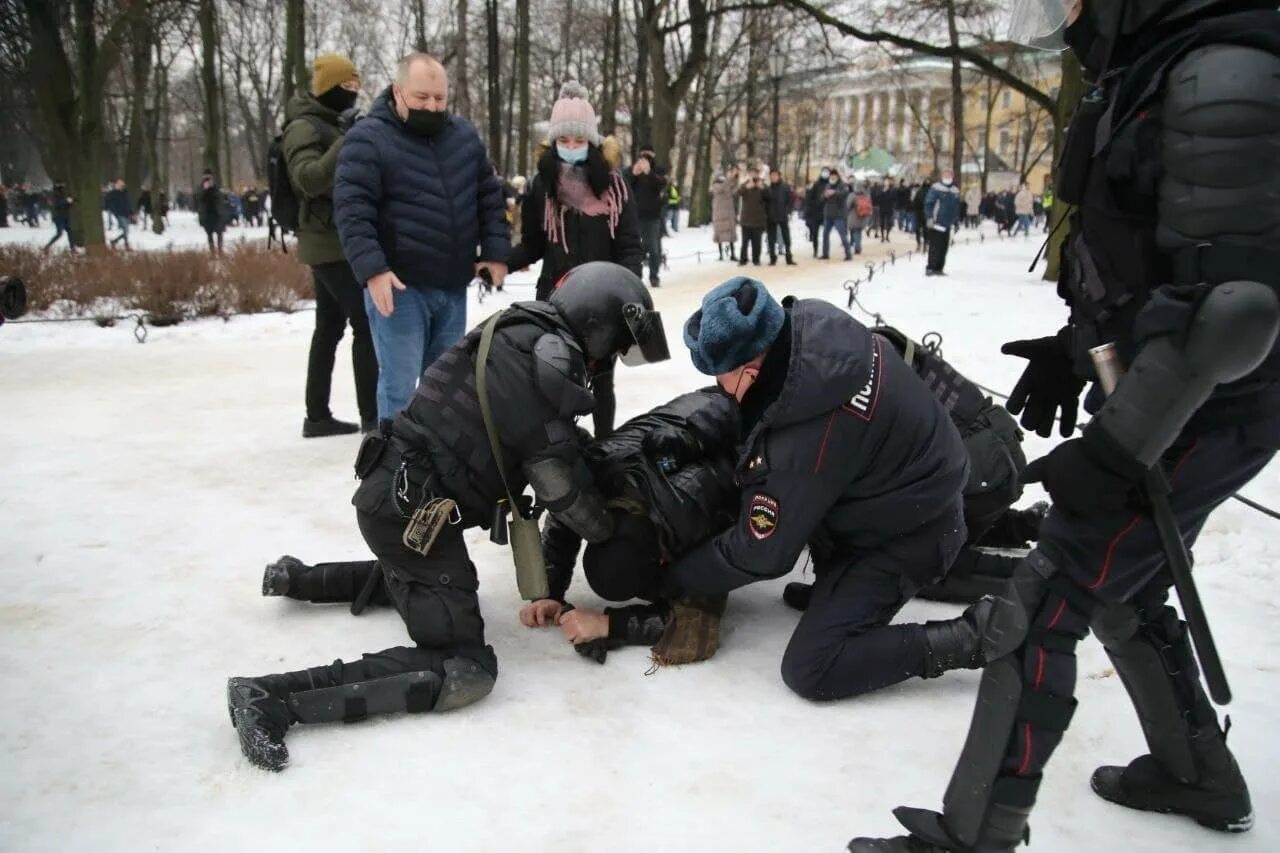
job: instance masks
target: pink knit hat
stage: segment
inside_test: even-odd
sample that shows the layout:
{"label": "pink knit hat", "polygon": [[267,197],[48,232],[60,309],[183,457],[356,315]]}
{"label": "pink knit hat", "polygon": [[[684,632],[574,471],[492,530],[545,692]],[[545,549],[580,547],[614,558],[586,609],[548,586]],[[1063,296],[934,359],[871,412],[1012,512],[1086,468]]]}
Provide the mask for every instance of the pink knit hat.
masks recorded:
{"label": "pink knit hat", "polygon": [[548,130],[548,139],[552,141],[561,136],[581,136],[597,146],[601,140],[598,128],[598,119],[592,107],[586,99],[587,93],[584,87],[576,81],[571,80],[564,83],[552,110]]}

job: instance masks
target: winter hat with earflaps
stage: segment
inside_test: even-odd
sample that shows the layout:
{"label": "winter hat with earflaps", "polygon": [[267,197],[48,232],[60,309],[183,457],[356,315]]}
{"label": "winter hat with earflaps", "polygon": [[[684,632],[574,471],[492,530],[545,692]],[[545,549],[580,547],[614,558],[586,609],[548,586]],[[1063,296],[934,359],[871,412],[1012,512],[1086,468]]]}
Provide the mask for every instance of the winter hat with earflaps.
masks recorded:
{"label": "winter hat with earflaps", "polygon": [[571,80],[563,84],[559,96],[552,109],[548,130],[548,139],[552,141],[561,136],[577,136],[587,139],[591,144],[600,145],[601,139],[598,129],[598,118],[587,98],[587,91],[579,82]]}
{"label": "winter hat with earflaps", "polygon": [[690,317],[684,328],[684,342],[689,349],[694,367],[703,374],[715,376],[735,370],[762,353],[775,341],[785,321],[785,311],[760,281],[739,276],[722,283],[704,296],[701,308]]}

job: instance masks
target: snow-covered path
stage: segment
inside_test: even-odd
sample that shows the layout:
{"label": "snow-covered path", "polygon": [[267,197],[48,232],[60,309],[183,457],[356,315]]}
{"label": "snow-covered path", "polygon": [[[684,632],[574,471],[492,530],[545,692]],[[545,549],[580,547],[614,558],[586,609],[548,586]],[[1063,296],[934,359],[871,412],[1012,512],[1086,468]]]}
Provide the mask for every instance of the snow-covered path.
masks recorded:
{"label": "snow-covered path", "polygon": [[[502,670],[493,695],[463,712],[291,730],[291,766],[280,776],[257,771],[242,759],[222,701],[225,678],[325,663],[407,641],[398,616],[385,610],[353,619],[344,606],[308,606],[258,595],[262,564],[287,551],[310,561],[365,556],[349,502],[356,437],[303,441],[299,433],[310,313],[195,322],[153,331],[147,345],[134,344],[129,327],[6,325],[0,332],[0,624],[0,848],[11,850],[324,850],[787,851],[840,850],[851,835],[893,831],[892,805],[937,806],[968,723],[979,674],[965,671],[846,702],[816,705],[793,697],[778,677],[778,663],[797,616],[780,602],[781,581],[751,586],[731,599],[721,650],[712,662],[650,674],[645,649],[622,650],[600,668],[574,654],[555,631],[522,629],[509,557],[478,531],[467,535],[482,578],[481,597]],[[1236,694],[1231,742],[1251,782],[1259,824],[1248,836],[1224,838],[1179,819],[1131,813],[1096,799],[1086,783],[1095,764],[1127,761],[1143,749],[1138,724],[1103,652],[1092,639],[1080,647],[1079,712],[1050,768],[1033,822],[1036,850],[1280,850],[1280,779],[1268,772],[1280,757],[1277,610],[1280,525],[1231,501],[1212,519],[1197,550],[1197,573]],[[953,248],[946,278],[925,279],[920,259],[902,260],[862,288],[861,302],[917,336],[936,329],[956,366],[992,387],[1010,388],[1021,361],[998,355],[1002,340],[1053,331],[1061,320],[1053,287],[1024,272],[1036,241],[988,242]],[[676,357],[664,365],[618,371],[620,419],[703,384],[679,345],[679,327],[707,288],[740,269],[717,261],[706,231],[683,231],[668,247],[674,266],[656,295]],[[812,261],[795,222],[798,268],[750,268],[780,295],[823,296],[844,305],[840,281],[866,271],[859,265]],[[355,416],[345,343],[334,384],[336,414]],[[1280,505],[1280,466],[1272,464],[1246,493]],[[950,617],[958,608],[920,601],[905,608],[904,621]],[[508,294],[471,307],[473,322],[530,287],[514,283]],[[1032,436],[1029,457],[1051,445]],[[580,583],[576,600],[594,600]]]}

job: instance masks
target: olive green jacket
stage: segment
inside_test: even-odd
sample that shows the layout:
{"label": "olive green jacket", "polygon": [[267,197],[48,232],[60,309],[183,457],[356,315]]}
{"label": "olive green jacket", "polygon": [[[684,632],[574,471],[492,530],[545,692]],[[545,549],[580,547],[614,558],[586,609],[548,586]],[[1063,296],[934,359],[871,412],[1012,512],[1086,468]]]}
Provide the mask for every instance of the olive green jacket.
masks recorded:
{"label": "olive green jacket", "polygon": [[301,93],[293,97],[287,105],[282,143],[289,175],[299,202],[299,228],[297,236],[297,256],[302,263],[313,265],[342,261],[344,257],[333,216],[332,198],[338,154],[342,146],[343,136],[337,127],[338,114],[320,103],[309,93]]}

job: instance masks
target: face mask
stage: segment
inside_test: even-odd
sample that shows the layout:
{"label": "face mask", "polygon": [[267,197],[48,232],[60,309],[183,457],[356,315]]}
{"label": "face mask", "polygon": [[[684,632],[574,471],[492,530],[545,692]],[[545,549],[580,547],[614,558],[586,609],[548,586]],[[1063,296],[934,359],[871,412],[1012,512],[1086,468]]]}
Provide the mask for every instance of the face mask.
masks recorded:
{"label": "face mask", "polygon": [[340,114],[355,105],[359,92],[346,90],[339,85],[317,96],[316,100],[326,107]]}
{"label": "face mask", "polygon": [[567,148],[557,143],[556,146],[557,157],[566,163],[573,164],[581,163],[586,161],[588,156],[588,146],[584,146],[577,148]]}
{"label": "face mask", "polygon": [[448,114],[444,111],[437,111],[409,108],[406,102],[407,117],[404,121],[404,126],[411,134],[421,137],[432,137],[439,133],[444,127],[448,120]]}
{"label": "face mask", "polygon": [[822,171],[819,176],[824,180],[828,179],[830,174],[830,173],[826,171]]}
{"label": "face mask", "polygon": [[942,183],[947,186],[951,186],[953,182],[954,178],[953,177],[949,177],[943,176]]}
{"label": "face mask", "polygon": [[833,184],[838,183],[840,178],[836,175],[831,175],[828,177],[828,181]]}

